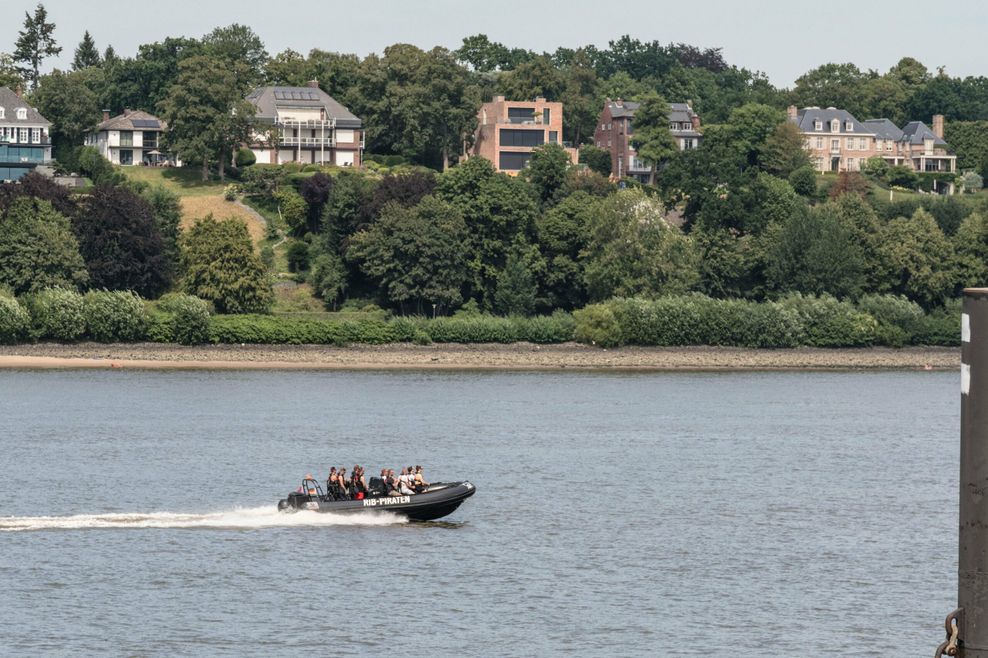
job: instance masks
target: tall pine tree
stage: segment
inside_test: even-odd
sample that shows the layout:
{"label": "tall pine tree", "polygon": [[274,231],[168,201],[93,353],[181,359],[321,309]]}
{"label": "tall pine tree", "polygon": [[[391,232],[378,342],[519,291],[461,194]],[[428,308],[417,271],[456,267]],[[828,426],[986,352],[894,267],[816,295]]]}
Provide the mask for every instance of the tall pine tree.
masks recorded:
{"label": "tall pine tree", "polygon": [[75,50],[72,66],[73,70],[80,70],[101,65],[102,59],[93,39],[87,29],[82,40]]}
{"label": "tall pine tree", "polygon": [[47,12],[40,2],[36,8],[33,16],[25,12],[24,29],[19,32],[19,36],[15,43],[15,50],[13,54],[15,61],[25,64],[18,68],[31,83],[32,89],[36,89],[40,75],[39,71],[42,61],[50,56],[57,55],[61,52],[62,48],[57,46],[53,35],[56,24],[47,22]]}

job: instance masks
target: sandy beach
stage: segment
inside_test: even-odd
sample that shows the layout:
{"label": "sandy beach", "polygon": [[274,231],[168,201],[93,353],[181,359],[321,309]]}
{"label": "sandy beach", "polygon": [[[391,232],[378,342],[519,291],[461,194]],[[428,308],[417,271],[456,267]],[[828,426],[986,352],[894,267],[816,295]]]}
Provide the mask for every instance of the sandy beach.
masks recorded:
{"label": "sandy beach", "polygon": [[339,347],[316,345],[236,345],[184,346],[152,343],[122,344],[79,343],[70,345],[43,343],[30,345],[0,346],[0,369],[103,368],[158,369],[297,369],[356,370],[378,369],[441,370],[671,370],[778,370],[799,369],[822,370],[866,370],[870,369],[943,370],[959,368],[960,348],[760,349],[713,347],[641,348],[602,349],[573,343],[557,345],[512,344],[498,345],[435,344],[424,346],[402,344],[374,346],[366,345]]}

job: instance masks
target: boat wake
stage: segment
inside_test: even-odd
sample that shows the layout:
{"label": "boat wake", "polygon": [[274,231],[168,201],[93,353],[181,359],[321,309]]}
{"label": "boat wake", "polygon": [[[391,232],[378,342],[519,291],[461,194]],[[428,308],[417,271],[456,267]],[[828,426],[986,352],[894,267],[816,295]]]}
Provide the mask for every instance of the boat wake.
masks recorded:
{"label": "boat wake", "polygon": [[253,529],[292,527],[347,526],[377,526],[404,523],[407,519],[385,512],[370,514],[340,514],[300,511],[293,513],[278,512],[272,505],[254,508],[240,508],[228,511],[200,514],[170,512],[87,514],[67,516],[0,517],[0,532],[60,530],[109,529]]}

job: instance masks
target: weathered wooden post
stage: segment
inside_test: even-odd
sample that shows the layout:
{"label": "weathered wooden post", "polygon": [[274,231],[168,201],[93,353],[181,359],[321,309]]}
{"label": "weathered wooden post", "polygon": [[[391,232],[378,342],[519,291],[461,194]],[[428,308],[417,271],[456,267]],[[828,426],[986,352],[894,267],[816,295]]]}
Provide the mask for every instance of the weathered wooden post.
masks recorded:
{"label": "weathered wooden post", "polygon": [[958,560],[958,608],[948,616],[945,625],[947,639],[941,646],[938,655],[955,655],[967,658],[988,658],[988,288],[965,289],[961,322],[962,353],[961,357],[961,416]]}

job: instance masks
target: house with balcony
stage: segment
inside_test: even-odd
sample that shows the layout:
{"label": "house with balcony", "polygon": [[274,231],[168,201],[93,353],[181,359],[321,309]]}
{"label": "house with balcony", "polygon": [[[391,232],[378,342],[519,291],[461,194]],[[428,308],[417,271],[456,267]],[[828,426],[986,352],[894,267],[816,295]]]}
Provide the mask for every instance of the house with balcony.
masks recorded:
{"label": "house with balcony", "polygon": [[[630,177],[646,183],[650,180],[651,164],[639,159],[632,143],[634,112],[641,106],[637,102],[607,99],[598,120],[594,137],[594,144],[611,152],[612,176],[616,178]],[[693,111],[690,102],[684,103],[670,103],[669,121],[671,134],[679,150],[690,150],[698,147],[702,139],[700,116]]]}
{"label": "house with balcony", "polygon": [[256,108],[257,127],[249,145],[259,164],[280,164],[292,162],[306,164],[323,164],[347,167],[360,167],[362,162],[362,153],[365,143],[361,120],[319,87],[315,79],[305,87],[268,86],[255,89],[246,97]]}
{"label": "house with balcony", "polygon": [[167,125],[157,117],[147,112],[125,109],[122,114],[110,118],[109,110],[103,110],[103,120],[92,130],[85,133],[85,144],[97,149],[102,156],[114,164],[125,166],[139,165],[152,166],[175,165],[180,164],[174,157],[162,152],[162,138],[167,130]]}
{"label": "house with balcony", "polygon": [[531,101],[509,101],[503,96],[495,96],[492,101],[482,105],[478,113],[478,124],[474,137],[473,147],[467,155],[471,157],[482,157],[492,162],[498,171],[516,175],[527,166],[535,148],[551,142],[564,147],[572,163],[577,162],[577,152],[562,141],[563,117],[563,104],[558,102],[550,102],[541,97]]}
{"label": "house with balcony", "polygon": [[956,156],[950,152],[943,138],[944,115],[934,115],[931,128],[921,121],[912,121],[901,129],[887,118],[859,121],[847,111],[831,107],[826,108],[810,107],[799,109],[791,105],[788,109],[788,119],[798,127],[803,136],[805,145],[815,169],[821,172],[858,171],[869,158],[880,157],[891,165],[908,167],[917,172],[956,172]]}
{"label": "house with balcony", "polygon": [[0,182],[16,181],[28,172],[51,162],[50,123],[39,112],[24,101],[19,93],[5,87],[0,87]]}

